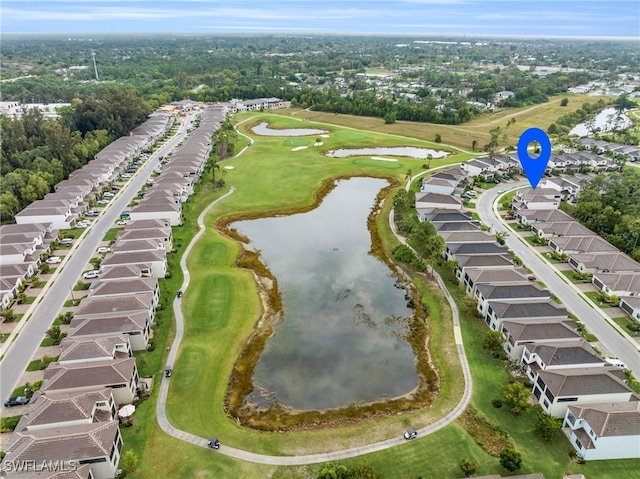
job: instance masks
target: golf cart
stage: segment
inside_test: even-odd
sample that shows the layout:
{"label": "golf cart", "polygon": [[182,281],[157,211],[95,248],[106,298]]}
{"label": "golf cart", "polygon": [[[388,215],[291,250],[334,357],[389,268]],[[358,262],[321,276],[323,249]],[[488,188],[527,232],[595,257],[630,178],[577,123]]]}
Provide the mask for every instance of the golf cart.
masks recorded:
{"label": "golf cart", "polygon": [[404,439],[407,440],[415,439],[417,436],[417,432],[415,429],[411,428],[409,428],[404,434]]}
{"label": "golf cart", "polygon": [[164,371],[165,377],[170,378],[172,374],[172,370],[171,366],[166,366],[165,370]]}
{"label": "golf cart", "polygon": [[207,444],[208,447],[214,449],[219,449],[220,445],[220,443],[218,439],[216,438],[210,438]]}

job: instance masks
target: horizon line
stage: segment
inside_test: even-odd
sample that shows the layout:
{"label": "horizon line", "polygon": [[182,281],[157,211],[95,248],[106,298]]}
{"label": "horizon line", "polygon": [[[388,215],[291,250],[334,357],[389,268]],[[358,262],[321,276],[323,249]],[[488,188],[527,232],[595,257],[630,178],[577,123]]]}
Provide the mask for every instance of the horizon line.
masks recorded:
{"label": "horizon line", "polygon": [[0,37],[15,35],[25,35],[42,36],[46,35],[59,36],[79,35],[84,36],[112,36],[133,35],[137,36],[154,35],[167,35],[192,36],[196,35],[219,36],[241,36],[245,35],[258,36],[278,35],[291,36],[340,36],[403,37],[421,37],[425,38],[436,37],[460,38],[505,39],[535,39],[542,40],[546,39],[563,40],[595,40],[618,41],[638,41],[638,36],[596,36],[574,35],[540,35],[506,34],[448,33],[436,33],[424,34],[420,33],[370,32],[321,32],[317,31],[311,32],[302,31],[298,32],[284,30],[262,31],[257,32],[249,30],[245,31],[227,31],[219,32],[203,31],[189,32],[173,31],[139,32],[128,31],[116,32],[23,32],[1,32]]}

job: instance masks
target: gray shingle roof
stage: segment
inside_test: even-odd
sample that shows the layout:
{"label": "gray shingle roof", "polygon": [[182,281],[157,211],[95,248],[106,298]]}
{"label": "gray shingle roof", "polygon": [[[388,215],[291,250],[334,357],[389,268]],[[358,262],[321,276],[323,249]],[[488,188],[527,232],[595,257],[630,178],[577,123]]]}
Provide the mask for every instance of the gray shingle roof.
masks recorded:
{"label": "gray shingle roof", "polygon": [[633,436],[640,436],[640,401],[631,401],[627,402],[592,404],[581,406],[569,406],[569,409],[575,417],[584,419],[594,431],[598,437]]}

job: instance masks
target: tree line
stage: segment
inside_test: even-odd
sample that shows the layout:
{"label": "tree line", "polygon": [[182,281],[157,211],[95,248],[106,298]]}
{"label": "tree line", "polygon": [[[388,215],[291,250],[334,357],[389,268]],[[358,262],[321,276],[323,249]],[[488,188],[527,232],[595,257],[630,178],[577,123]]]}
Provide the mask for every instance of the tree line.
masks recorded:
{"label": "tree line", "polygon": [[633,171],[624,170],[621,174],[598,175],[594,178],[582,189],[573,215],[586,226],[600,236],[636,260],[640,262],[640,175]]}
{"label": "tree line", "polygon": [[46,118],[39,109],[26,109],[20,117],[0,117],[2,144],[0,150],[0,218],[3,224],[14,220],[14,215],[34,201],[42,198],[51,191],[54,185],[68,177],[70,173],[83,166],[114,139],[127,134],[146,119],[149,111],[143,101],[129,90],[112,88],[100,90],[98,98],[85,97],[74,99],[71,106],[62,108],[59,119]]}

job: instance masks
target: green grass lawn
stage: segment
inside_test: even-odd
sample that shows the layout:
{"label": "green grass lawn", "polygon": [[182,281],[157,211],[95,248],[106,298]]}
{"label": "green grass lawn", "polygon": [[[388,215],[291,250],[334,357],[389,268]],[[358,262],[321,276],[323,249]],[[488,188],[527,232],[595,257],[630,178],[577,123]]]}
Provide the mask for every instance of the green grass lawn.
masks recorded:
{"label": "green grass lawn", "polygon": [[[218,219],[231,215],[287,214],[313,206],[317,189],[332,178],[365,175],[404,179],[406,170],[419,171],[424,160],[401,159],[402,168],[391,169],[381,161],[362,165],[349,158],[327,158],[320,151],[341,147],[384,146],[408,146],[443,147],[434,143],[300,121],[282,116],[256,113],[238,115],[238,119],[254,118],[239,127],[255,140],[253,145],[241,158],[221,162],[236,166],[226,174],[225,181],[237,189],[205,217],[207,231],[187,258],[192,280],[181,301],[185,318],[185,335],[172,376],[167,407],[168,418],[176,427],[203,437],[218,436],[224,444],[264,454],[293,454],[323,452],[356,446],[402,434],[408,425],[421,428],[446,414],[459,401],[462,385],[447,305],[440,293],[422,280],[416,282],[431,312],[429,350],[441,376],[441,392],[433,406],[383,419],[368,419],[353,425],[281,433],[261,432],[241,427],[226,415],[223,405],[229,377],[239,351],[253,330],[262,310],[251,272],[233,267],[240,245],[219,233],[212,227]],[[321,466],[273,467],[241,462],[169,437],[160,430],[155,420],[155,394],[137,409],[133,427],[123,429],[125,448],[135,450],[140,460],[133,478],[160,477],[249,477],[312,478]],[[542,471],[549,477],[560,477],[564,471],[581,472],[590,470],[569,461],[569,443],[564,438],[554,445],[543,444],[531,433],[535,410],[515,419],[504,408],[495,409],[491,404],[509,378],[501,363],[480,348],[485,323],[473,318],[463,318],[463,332],[474,375],[474,407],[493,424],[506,430],[525,459],[522,471]],[[350,465],[366,460],[389,478],[461,478],[458,462],[462,457],[478,463],[478,474],[503,473],[496,458],[486,453],[456,422],[431,435],[392,449],[347,461]],[[223,193],[200,187],[198,192],[185,206],[185,226],[173,229],[176,253],[168,256],[172,277],[161,281],[163,307],[157,315],[158,328],[154,330],[156,350],[136,354],[142,376],[160,377],[168,343],[173,337],[173,317],[169,305],[183,277],[177,266],[180,254],[196,230],[195,217],[205,206]],[[263,137],[252,134],[247,128],[267,119],[273,128],[317,127],[331,130],[322,147],[292,152],[281,137]],[[396,243],[386,224],[391,201],[387,201],[377,221],[386,252]],[[621,469],[640,467],[640,460],[616,467],[596,469],[602,478],[615,478]],[[455,154],[443,160],[432,160],[433,167],[470,158],[470,154]]]}
{"label": "green grass lawn", "polygon": [[627,317],[617,317],[612,319],[629,334],[633,336],[636,336],[640,334],[635,328],[640,326],[637,322]]}
{"label": "green grass lawn", "polygon": [[572,283],[576,284],[580,284],[591,283],[591,280],[583,280],[579,279],[575,276],[575,272],[572,270],[566,270],[560,272],[569,279]]}
{"label": "green grass lawn", "polygon": [[592,291],[588,292],[583,293],[590,299],[599,307],[603,309],[605,308],[609,308],[616,305],[611,304],[606,301],[601,301],[602,296],[600,292]]}
{"label": "green grass lawn", "polygon": [[121,230],[121,228],[112,228],[108,230],[103,239],[103,241],[111,242],[115,241],[117,235]]}
{"label": "green grass lawn", "polygon": [[41,369],[41,363],[40,359],[37,359],[32,361],[27,365],[26,371],[32,372],[33,371],[37,371]]}

